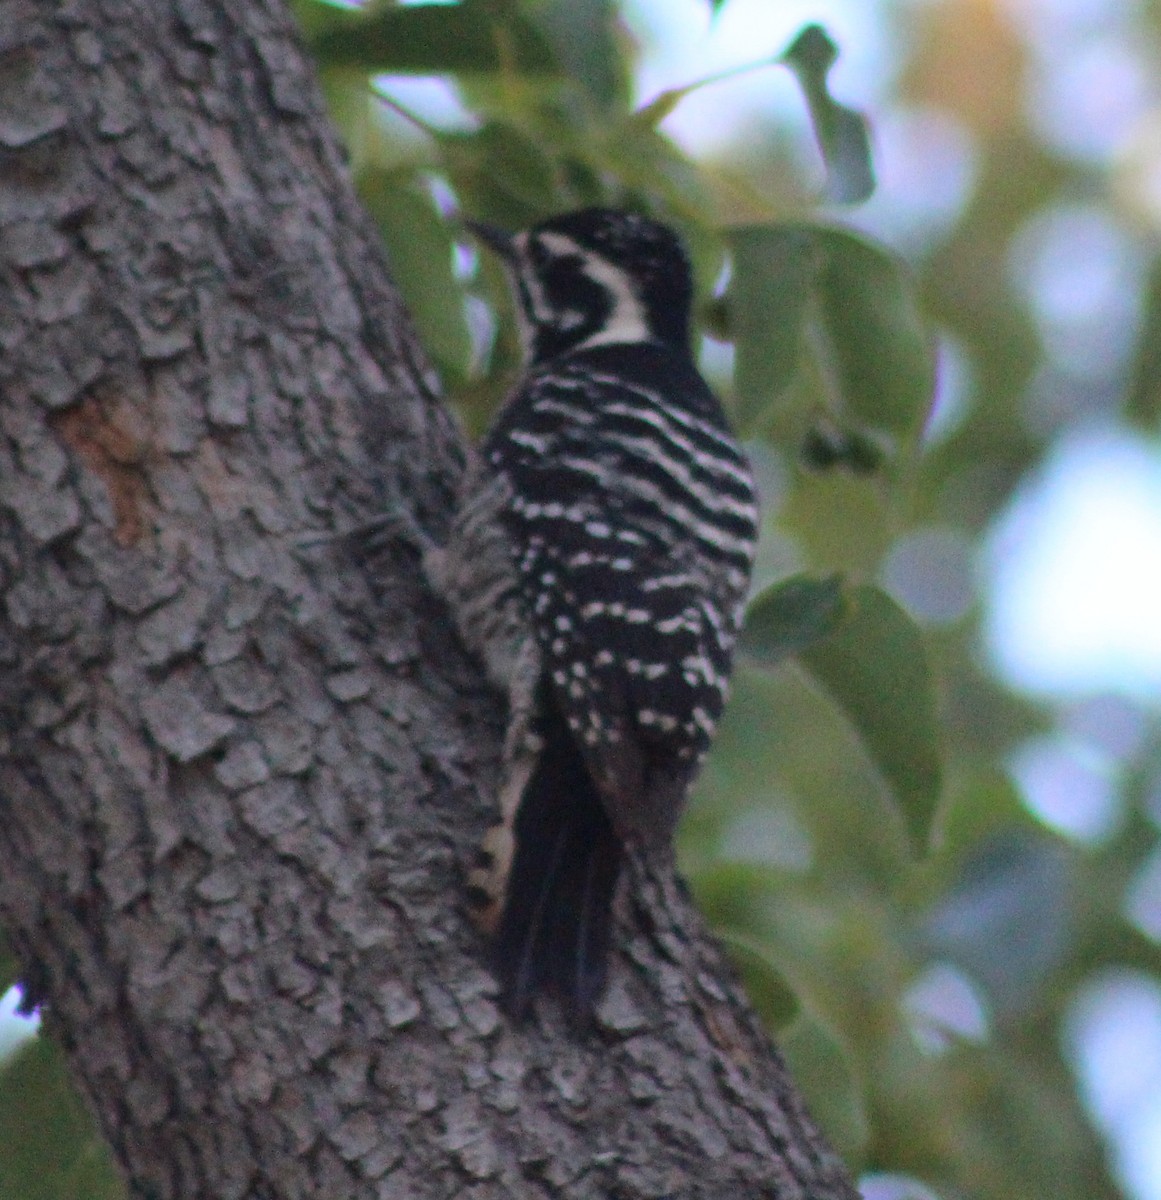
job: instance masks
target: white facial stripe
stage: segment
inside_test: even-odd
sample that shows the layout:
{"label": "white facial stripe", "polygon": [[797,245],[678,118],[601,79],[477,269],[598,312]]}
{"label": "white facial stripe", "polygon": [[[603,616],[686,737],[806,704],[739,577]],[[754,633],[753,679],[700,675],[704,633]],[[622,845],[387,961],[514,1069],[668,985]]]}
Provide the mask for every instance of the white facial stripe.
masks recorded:
{"label": "white facial stripe", "polygon": [[643,305],[626,275],[604,259],[591,255],[586,258],[584,271],[604,288],[613,299],[612,311],[601,330],[583,342],[581,348],[588,348],[605,344],[645,342],[651,340]]}
{"label": "white facial stripe", "polygon": [[582,258],[587,256],[585,251],[571,238],[566,235],[552,232],[544,232],[537,235],[539,242],[548,249],[557,257],[578,256]]}
{"label": "white facial stripe", "polygon": [[546,231],[538,236],[542,245],[558,257],[575,256],[581,260],[583,271],[609,294],[613,302],[612,310],[603,327],[595,334],[580,344],[577,349],[585,349],[605,344],[630,343],[649,341],[650,335],[643,305],[626,274],[602,257],[584,249],[566,235]]}
{"label": "white facial stripe", "polygon": [[[523,355],[527,359],[531,355],[534,343],[536,325],[547,323],[553,315],[537,276],[527,265],[529,261],[529,235],[524,231],[513,237],[513,246],[520,265],[518,269],[507,267],[514,289],[517,293],[516,313],[519,338]],[[525,297],[530,314],[525,309],[525,303],[521,296]]]}

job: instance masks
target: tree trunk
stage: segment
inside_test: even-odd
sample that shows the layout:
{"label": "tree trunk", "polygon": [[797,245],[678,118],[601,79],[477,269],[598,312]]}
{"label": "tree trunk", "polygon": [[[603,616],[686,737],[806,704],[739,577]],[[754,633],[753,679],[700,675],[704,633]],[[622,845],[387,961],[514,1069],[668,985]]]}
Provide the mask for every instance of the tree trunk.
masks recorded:
{"label": "tree trunk", "polygon": [[368,573],[341,538],[309,544],[310,532],[350,529],[400,493],[428,525],[446,517],[463,450],[387,277],[373,228],[357,204],[313,77],[280,0],[0,0],[0,922],[136,1195],[164,1198],[297,1197],[851,1197],[855,1194],[674,879],[637,868],[621,915],[613,981],[594,1032],[571,1031],[549,1003],[520,1029],[506,1022],[461,901],[462,871],[489,820],[500,728],[496,706],[401,548]]}

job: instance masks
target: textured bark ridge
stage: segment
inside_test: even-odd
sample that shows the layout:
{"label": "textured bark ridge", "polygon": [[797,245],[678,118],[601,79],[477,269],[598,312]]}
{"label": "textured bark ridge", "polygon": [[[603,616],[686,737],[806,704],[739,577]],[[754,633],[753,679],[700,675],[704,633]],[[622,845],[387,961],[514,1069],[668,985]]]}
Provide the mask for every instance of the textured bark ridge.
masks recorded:
{"label": "textured bark ridge", "polygon": [[765,1197],[822,1199],[855,1195],[670,875],[634,863],[610,992],[595,1030],[580,1037],[548,1005],[520,1030],[506,1024],[460,901],[462,869],[487,822],[499,735],[495,706],[404,553],[379,563],[374,584],[340,541],[307,544],[310,531],[347,529],[376,510],[390,480],[430,522],[445,515],[462,450],[385,275],[374,232],[353,199],[341,158],[287,16],[277,0],[0,0],[0,921],[136,1194],[154,1197]]}

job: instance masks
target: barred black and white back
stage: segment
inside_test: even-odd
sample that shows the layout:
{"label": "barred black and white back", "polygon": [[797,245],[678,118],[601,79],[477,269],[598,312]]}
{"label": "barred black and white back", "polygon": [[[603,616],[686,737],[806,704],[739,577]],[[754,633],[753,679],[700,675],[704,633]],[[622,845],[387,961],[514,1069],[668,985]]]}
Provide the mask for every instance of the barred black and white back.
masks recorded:
{"label": "barred black and white back", "polygon": [[475,877],[508,1004],[518,1014],[542,985],[553,986],[582,1014],[592,1007],[604,984],[611,932],[611,907],[625,843],[651,852],[667,851],[679,813],[722,711],[756,543],[757,507],[751,475],[719,404],[693,365],[687,338],[691,288],[687,259],[671,230],[639,216],[596,208],[560,217],[516,236],[473,227],[502,256],[512,281],[530,367],[484,441],[448,545],[433,564],[468,643],[508,695],[511,714],[499,826],[489,837],[486,868]]}

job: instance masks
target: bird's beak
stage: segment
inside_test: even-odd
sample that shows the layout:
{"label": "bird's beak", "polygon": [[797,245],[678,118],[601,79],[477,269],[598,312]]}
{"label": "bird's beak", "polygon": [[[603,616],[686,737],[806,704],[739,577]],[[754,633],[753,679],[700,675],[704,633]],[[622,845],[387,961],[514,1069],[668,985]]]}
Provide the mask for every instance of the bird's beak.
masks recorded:
{"label": "bird's beak", "polygon": [[492,250],[506,263],[512,262],[517,257],[513,241],[513,235],[496,226],[466,218],[464,224],[471,233]]}

